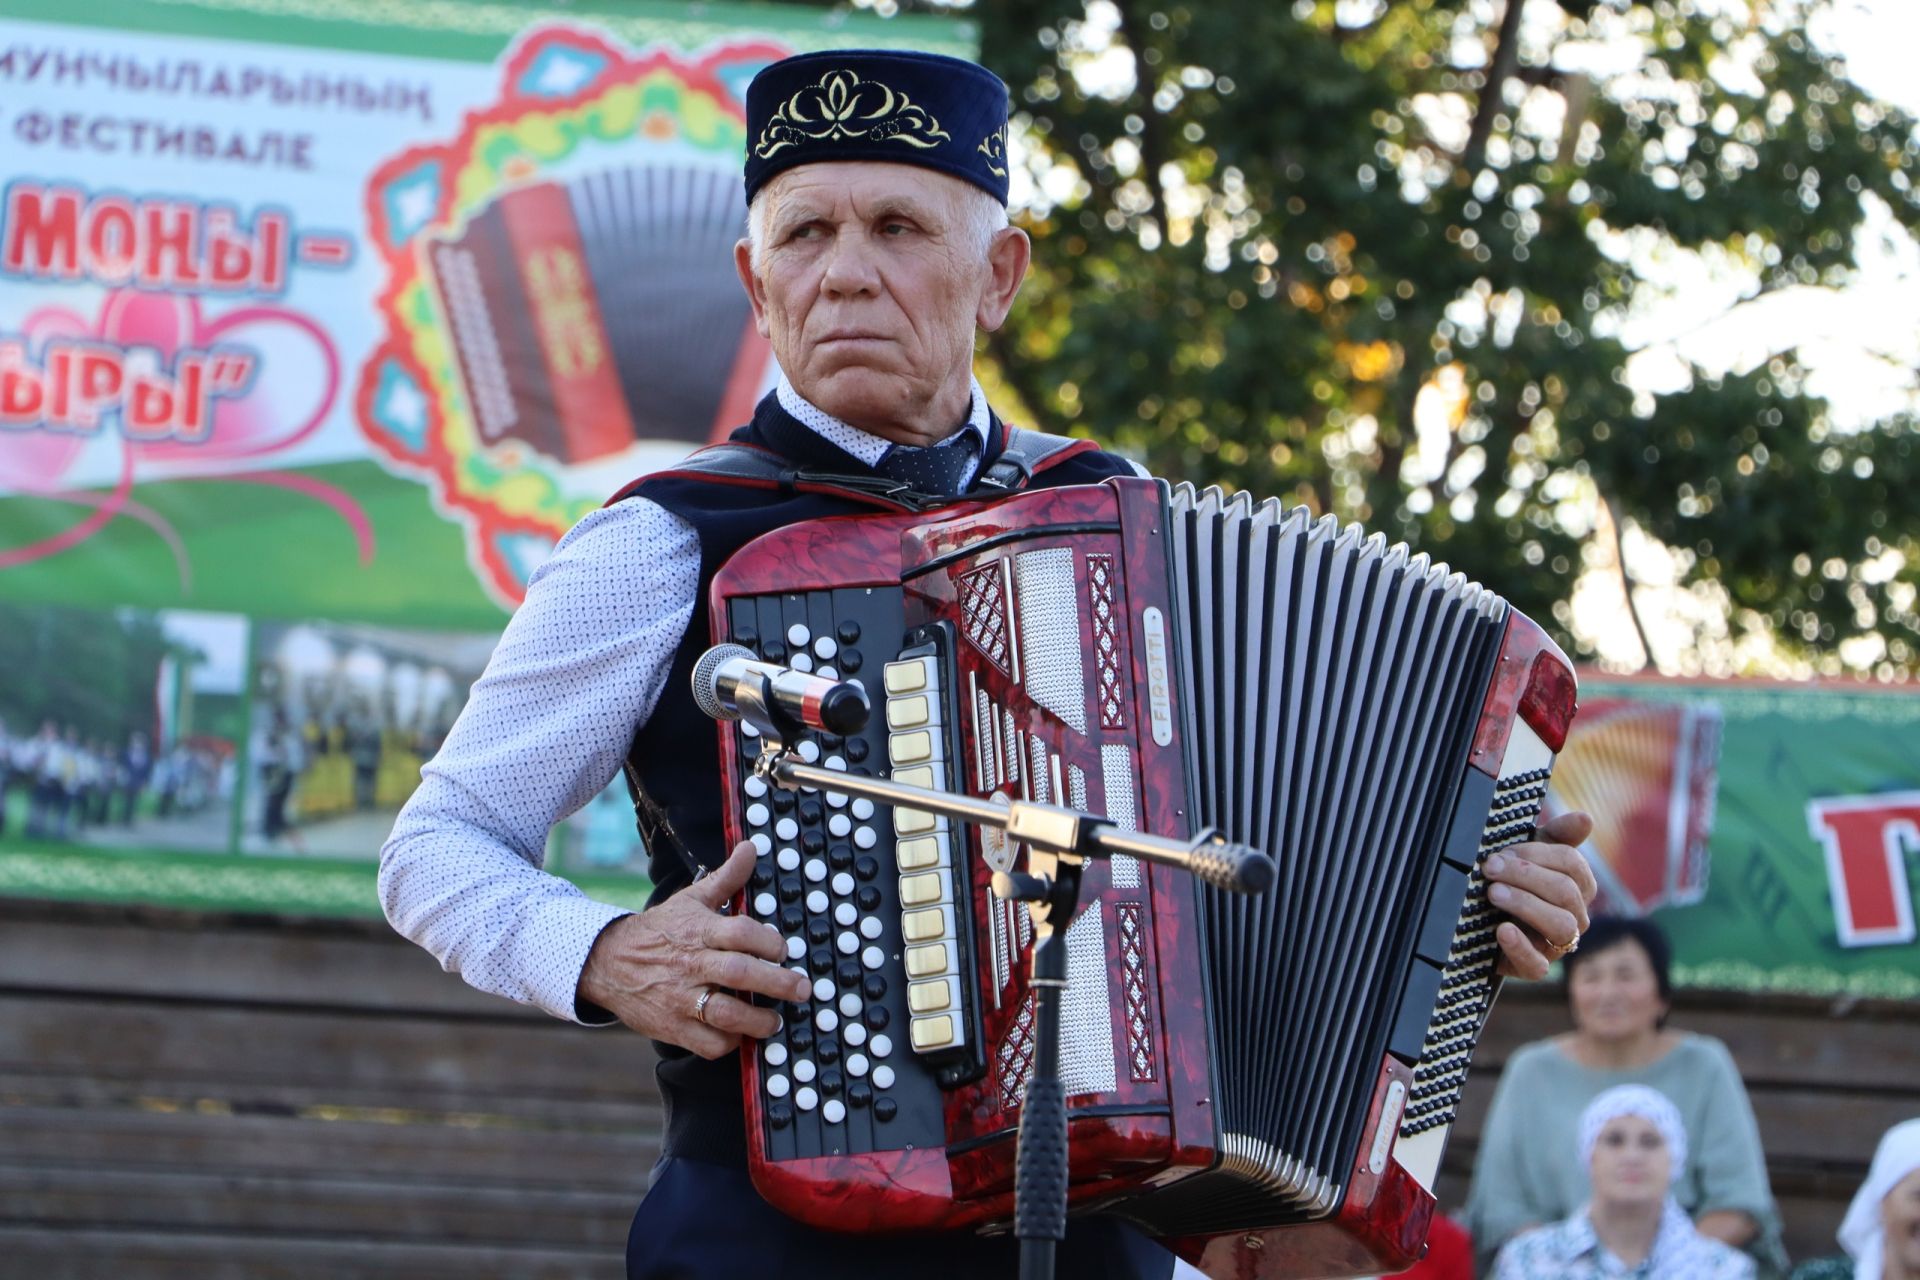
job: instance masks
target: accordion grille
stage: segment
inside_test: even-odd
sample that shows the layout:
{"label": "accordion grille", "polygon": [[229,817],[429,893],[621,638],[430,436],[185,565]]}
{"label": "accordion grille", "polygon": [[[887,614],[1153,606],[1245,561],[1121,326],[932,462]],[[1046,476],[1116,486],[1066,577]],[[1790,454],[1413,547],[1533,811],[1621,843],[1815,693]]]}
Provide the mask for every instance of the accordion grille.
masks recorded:
{"label": "accordion grille", "polygon": [[1215,1170],[1185,1179],[1154,1197],[1153,1217],[1164,1211],[1189,1232],[1320,1218],[1337,1206],[1397,1010],[1420,913],[1431,886],[1507,613],[1506,602],[1461,575],[1328,517],[1181,485],[1171,491],[1173,572],[1192,768],[1200,821],[1271,853],[1279,872],[1272,892],[1254,897],[1201,890],[1202,929],[1217,1069],[1214,1101],[1225,1157]]}

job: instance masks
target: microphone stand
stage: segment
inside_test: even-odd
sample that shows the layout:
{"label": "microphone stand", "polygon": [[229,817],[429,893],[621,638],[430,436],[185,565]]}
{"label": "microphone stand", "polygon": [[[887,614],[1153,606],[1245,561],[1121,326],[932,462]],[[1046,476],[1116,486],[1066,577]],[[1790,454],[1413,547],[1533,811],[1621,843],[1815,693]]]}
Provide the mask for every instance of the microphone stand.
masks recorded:
{"label": "microphone stand", "polygon": [[994,873],[993,888],[999,898],[1035,903],[1031,985],[1036,996],[1035,1053],[1018,1130],[1015,1177],[1015,1234],[1020,1243],[1021,1280],[1052,1280],[1056,1248],[1067,1232],[1068,1119],[1064,1078],[1060,1074],[1061,999],[1068,980],[1067,928],[1078,904],[1082,868],[1088,858],[1122,855],[1182,869],[1217,888],[1256,895],[1271,885],[1275,866],[1263,852],[1224,840],[1210,827],[1186,841],[1121,830],[1110,822],[1066,807],[1019,801],[999,803],[806,764],[788,755],[785,740],[805,727],[789,723],[767,698],[750,691],[738,700],[741,717],[760,731],[764,743],[754,769],[759,776],[790,791],[804,787],[849,795],[999,829],[1011,840],[1027,846],[1027,871]]}

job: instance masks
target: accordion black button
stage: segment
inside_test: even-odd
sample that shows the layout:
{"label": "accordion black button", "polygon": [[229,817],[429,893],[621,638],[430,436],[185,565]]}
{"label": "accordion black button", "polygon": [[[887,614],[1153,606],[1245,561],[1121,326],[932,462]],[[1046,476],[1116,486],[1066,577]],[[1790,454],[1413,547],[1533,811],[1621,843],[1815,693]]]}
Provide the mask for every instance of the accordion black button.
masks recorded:
{"label": "accordion black button", "polygon": [[855,643],[860,637],[861,631],[859,623],[851,618],[839,622],[836,633],[839,641],[843,645]]}
{"label": "accordion black button", "polygon": [[797,1054],[803,1055],[814,1049],[815,1037],[812,1027],[803,1022],[794,1026],[788,1038],[791,1049]]}
{"label": "accordion black button", "polygon": [[880,1097],[873,1104],[873,1113],[877,1119],[883,1122],[891,1121],[897,1113],[898,1107],[896,1101],[889,1097]]}
{"label": "accordion black button", "polygon": [[872,881],[879,873],[879,863],[872,855],[861,855],[856,860],[854,866],[855,875],[862,881]]}
{"label": "accordion black button", "polygon": [[796,934],[805,926],[805,913],[798,905],[789,905],[783,909],[780,918],[780,923],[783,933],[790,935]]}
{"label": "accordion black button", "polygon": [[845,674],[850,674],[858,671],[862,665],[862,657],[858,650],[844,649],[837,656],[838,669]]}
{"label": "accordion black button", "polygon": [[864,1012],[864,1019],[869,1027],[875,1030],[882,1030],[887,1026],[889,1019],[889,1013],[885,1005],[875,1003],[868,1004]]}
{"label": "accordion black button", "polygon": [[776,639],[768,642],[761,651],[762,657],[768,662],[784,664],[787,656],[787,647],[784,641]]}
{"label": "accordion black button", "polygon": [[[841,1071],[834,1069],[820,1071],[818,1078],[820,1091],[827,1096],[834,1096],[840,1094],[844,1086],[844,1082]],[[822,1049],[826,1048],[823,1042]]]}
{"label": "accordion black button", "polygon": [[828,853],[828,860],[831,867],[836,870],[846,870],[852,866],[854,859],[854,853],[850,846],[842,844],[835,844]]}
{"label": "accordion black button", "polygon": [[816,916],[809,920],[807,928],[808,940],[817,945],[823,945],[830,940],[832,932],[832,923],[826,916]]}
{"label": "accordion black button", "polygon": [[821,804],[819,800],[808,798],[801,801],[798,806],[800,819],[803,823],[818,824],[821,820]]}
{"label": "accordion black button", "polygon": [[792,792],[782,789],[777,789],[772,792],[771,801],[772,807],[776,813],[787,813],[793,810],[797,802],[797,798]]}
{"label": "accordion black button", "polygon": [[841,960],[836,974],[842,986],[852,989],[858,985],[861,975],[861,967],[859,961],[855,958],[849,957]]}
{"label": "accordion black button", "polygon": [[880,907],[882,899],[880,891],[875,885],[861,886],[856,895],[856,903],[861,911],[870,913],[877,911]]}
{"label": "accordion black button", "polygon": [[872,972],[866,974],[862,982],[862,991],[866,999],[870,1001],[879,1000],[886,994],[887,986],[885,979],[880,973]]}
{"label": "accordion black button", "polygon": [[774,882],[775,877],[770,861],[762,859],[756,867],[751,879],[752,887],[758,890],[764,890],[770,887]]}
{"label": "accordion black button", "polygon": [[832,951],[826,947],[815,947],[809,955],[809,967],[815,974],[824,976],[833,970],[834,960]]}
{"label": "accordion black button", "polygon": [[863,1080],[855,1080],[847,1087],[847,1099],[852,1106],[862,1108],[870,1105],[873,1099],[872,1086]]}
{"label": "accordion black button", "polygon": [[868,743],[862,738],[852,738],[846,744],[845,754],[850,761],[857,764],[865,760],[869,751]]}
{"label": "accordion black button", "polygon": [[815,1056],[820,1063],[830,1065],[839,1061],[841,1054],[841,1048],[839,1040],[833,1036],[829,1035],[820,1039],[816,1051]]}
{"label": "accordion black button", "polygon": [[[781,901],[789,904],[798,903],[804,895],[804,884],[798,877],[787,877],[781,881],[779,892]],[[797,919],[787,931],[792,932],[801,926]],[[783,924],[787,918],[783,915]]]}
{"label": "accordion black button", "polygon": [[733,642],[748,648],[757,650],[759,639],[757,631],[753,628],[747,627],[736,630],[733,635]]}
{"label": "accordion black button", "polygon": [[793,1108],[786,1102],[774,1102],[767,1107],[766,1116],[771,1127],[777,1130],[787,1128],[792,1124],[794,1117]]}
{"label": "accordion black button", "polygon": [[816,830],[808,830],[803,832],[801,842],[803,851],[810,856],[818,855],[825,849],[826,843],[825,837]]}

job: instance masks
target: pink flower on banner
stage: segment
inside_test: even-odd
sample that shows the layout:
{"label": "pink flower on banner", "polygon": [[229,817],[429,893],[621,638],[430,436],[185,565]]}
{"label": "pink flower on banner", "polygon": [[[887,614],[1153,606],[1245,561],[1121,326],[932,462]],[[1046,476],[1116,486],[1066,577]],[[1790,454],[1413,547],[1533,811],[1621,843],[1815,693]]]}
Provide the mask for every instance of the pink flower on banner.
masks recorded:
{"label": "pink flower on banner", "polygon": [[[339,393],[340,363],[330,338],[312,319],[285,307],[249,304],[208,320],[196,297],[124,289],[109,291],[95,320],[63,307],[42,308],[28,315],[21,331],[30,350],[43,350],[52,339],[94,341],[121,351],[143,351],[156,368],[170,368],[181,351],[239,350],[251,357],[253,376],[238,391],[212,398],[210,427],[200,440],[127,438],[108,420],[100,428],[121,450],[120,478],[111,496],[68,490],[63,482],[92,437],[67,431],[35,429],[0,432],[0,474],[12,491],[73,502],[93,509],[82,523],[30,545],[0,549],[0,568],[44,558],[92,536],[119,514],[136,515],[176,548],[184,588],[189,575],[172,528],[150,510],[130,511],[128,502],[135,466],[163,472],[270,455],[289,449],[321,428]],[[372,559],[373,533],[365,513],[347,493],[312,477],[277,471],[251,471],[222,478],[281,486],[332,507],[354,531],[363,565]]]}

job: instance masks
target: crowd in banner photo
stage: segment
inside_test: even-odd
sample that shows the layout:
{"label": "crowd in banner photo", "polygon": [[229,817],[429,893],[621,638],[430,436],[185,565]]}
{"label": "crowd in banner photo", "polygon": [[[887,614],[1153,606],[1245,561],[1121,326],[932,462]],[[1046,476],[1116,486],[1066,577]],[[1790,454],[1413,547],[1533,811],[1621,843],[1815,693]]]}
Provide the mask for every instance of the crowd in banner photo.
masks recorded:
{"label": "crowd in banner photo", "polygon": [[0,722],[0,837],[15,832],[31,839],[82,840],[90,830],[133,826],[137,817],[168,818],[202,811],[232,791],[232,758],[207,746],[182,742],[158,752],[145,730],[132,729],[118,745],[103,738],[83,738],[77,726],[48,719],[33,733]]}

